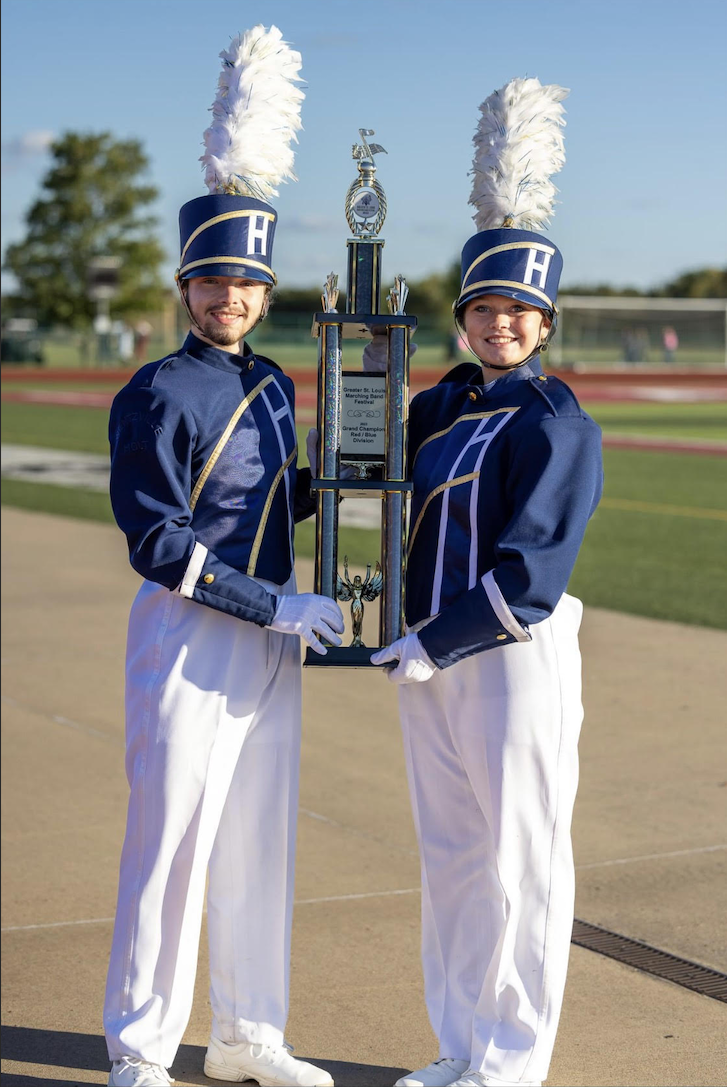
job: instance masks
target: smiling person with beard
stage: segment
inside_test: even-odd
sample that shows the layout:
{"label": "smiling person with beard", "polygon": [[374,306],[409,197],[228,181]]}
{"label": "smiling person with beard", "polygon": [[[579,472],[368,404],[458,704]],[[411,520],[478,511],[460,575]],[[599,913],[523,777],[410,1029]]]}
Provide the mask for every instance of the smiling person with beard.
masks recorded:
{"label": "smiling person with beard", "polygon": [[[287,48],[278,30],[257,27],[234,41],[224,60],[214,124],[206,134],[208,195],[189,201],[180,211],[181,257],[177,280],[191,330],[180,350],[141,368],[114,400],[110,419],[111,497],[115,518],[127,537],[131,564],[144,579],[130,611],[126,663],[126,766],[130,793],[104,1013],[112,1086],[147,1087],[172,1083],[169,1072],[191,1012],[206,883],[213,1028],[204,1068],[211,1078],[305,1087],[332,1087],[328,1072],[292,1057],[283,1038],[287,1014],[301,723],[300,640],[324,654],[322,639],[339,646],[344,619],[335,600],[295,590],[293,523],[313,512],[309,469],[298,470],[293,383],[273,361],[253,351],[244,339],[265,316],[275,278],[271,262],[277,213],[260,194],[274,193],[270,177],[253,179],[239,156],[223,160],[248,115],[263,112],[269,131],[290,141],[302,93],[294,85],[301,57]],[[266,159],[258,131],[251,154],[257,164]],[[274,147],[270,159],[281,161],[281,147]]]}

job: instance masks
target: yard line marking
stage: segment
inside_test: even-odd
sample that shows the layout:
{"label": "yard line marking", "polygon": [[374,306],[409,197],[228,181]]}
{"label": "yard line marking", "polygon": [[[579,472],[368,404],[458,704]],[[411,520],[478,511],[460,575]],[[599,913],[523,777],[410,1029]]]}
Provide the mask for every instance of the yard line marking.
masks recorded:
{"label": "yard line marking", "polygon": [[[420,887],[358,893],[343,895],[330,896],[294,901],[295,906],[381,897],[409,895],[420,893]],[[86,919],[71,921],[64,921],[17,926],[8,926],[1,928],[0,932],[14,932],[97,924],[114,922],[115,918],[111,917]],[[207,913],[206,908],[202,913]]]}
{"label": "yard line marking", "polygon": [[396,896],[415,894],[419,894],[421,890],[420,886],[415,888],[399,889],[342,895],[330,896],[295,901],[294,905],[298,906],[302,905],[355,900],[379,897]]}
{"label": "yard line marking", "polygon": [[10,932],[36,930],[106,923],[113,922],[115,917],[108,917],[106,918],[97,918],[69,921],[65,921],[35,924],[20,926],[8,926],[0,929],[1,932]]}
{"label": "yard line marking", "polygon": [[299,814],[307,816],[317,821],[325,823],[352,835],[375,843],[389,849],[414,857],[418,856],[418,851],[381,838],[355,827],[343,823],[311,810],[299,807]]}
{"label": "yard line marking", "polygon": [[723,521],[727,521],[727,511],[716,509],[707,509],[703,508],[674,506],[665,504],[643,502],[636,500],[607,498],[601,498],[599,505],[604,508],[649,513],[665,514]]}
{"label": "yard line marking", "polygon": [[710,846],[660,853],[655,853],[627,858],[620,858],[607,861],[595,862],[576,866],[576,871],[635,863],[641,861],[664,859],[713,852],[727,849],[727,844],[718,844]]}
{"label": "yard line marking", "polygon": [[[629,864],[642,861],[663,859],[712,852],[727,849],[727,844],[716,845],[661,853],[656,853],[627,858],[622,858],[576,866],[576,871],[623,864]],[[371,898],[409,895],[420,893],[420,887],[356,893],[299,900],[295,900],[294,905],[298,906],[331,902],[361,900]],[[115,917],[104,917],[70,921],[64,921],[16,926],[3,927],[0,932],[15,932],[105,923],[112,923]]]}
{"label": "yard line marking", "polygon": [[10,696],[2,694],[0,701],[8,706],[20,709],[46,720],[102,740],[109,741],[118,746],[126,746],[123,738],[113,734],[96,729],[91,726],[80,723],[61,715],[52,713],[20,701]]}

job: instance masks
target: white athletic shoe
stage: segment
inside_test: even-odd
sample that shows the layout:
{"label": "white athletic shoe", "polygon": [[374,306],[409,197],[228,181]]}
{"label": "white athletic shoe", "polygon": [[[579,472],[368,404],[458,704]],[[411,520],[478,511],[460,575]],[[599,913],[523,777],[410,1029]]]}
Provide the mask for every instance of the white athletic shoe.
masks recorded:
{"label": "white athletic shoe", "polygon": [[247,1043],[225,1043],[211,1036],[204,1064],[205,1075],[211,1078],[235,1082],[254,1080],[262,1087],[334,1087],[334,1082],[328,1072],[309,1063],[295,1059],[290,1054],[286,1045],[275,1046]]}
{"label": "white athletic shoe", "polygon": [[109,1087],[167,1087],[175,1082],[163,1066],[145,1061],[135,1057],[126,1055],[122,1059],[114,1061],[108,1082]]}
{"label": "white athletic shoe", "polygon": [[541,1087],[540,1083],[533,1081],[505,1081],[493,1078],[481,1072],[475,1071],[471,1069],[467,1069],[464,1074],[450,1085],[450,1087]]}
{"label": "white athletic shoe", "polygon": [[430,1063],[427,1067],[410,1073],[396,1081],[395,1087],[448,1087],[467,1071],[469,1067],[469,1062],[465,1060],[453,1059],[440,1059]]}

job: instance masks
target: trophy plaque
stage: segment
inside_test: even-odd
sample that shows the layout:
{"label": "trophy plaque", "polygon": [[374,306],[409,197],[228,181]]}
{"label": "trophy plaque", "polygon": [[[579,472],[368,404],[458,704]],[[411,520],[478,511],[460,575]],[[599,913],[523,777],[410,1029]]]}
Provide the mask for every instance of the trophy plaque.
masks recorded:
{"label": "trophy plaque", "polygon": [[[346,313],[338,313],[338,277],[332,273],[327,277],[322,296],[323,311],[315,314],[312,333],[318,338],[318,455],[311,487],[316,496],[315,592],[335,599],[350,600],[354,638],[351,646],[329,647],[325,657],[308,649],[304,664],[318,666],[369,667],[371,654],[404,634],[404,579],[406,555],[406,498],[413,488],[406,478],[410,337],[418,322],[404,313],[408,289],[402,276],[397,276],[387,298],[387,313],[380,312],[382,240],[378,236],[386,215],[386,196],[375,176],[374,156],[386,149],[366,139],[375,132],[359,128],[361,143],[352,147],[359,174],[347,192],[345,208],[349,229]],[[338,518],[341,499],[381,498],[381,554],[372,556],[365,577],[349,575],[347,557],[343,579],[338,571]],[[387,337],[386,371],[379,373],[342,369],[343,339],[368,340],[375,334]],[[378,645],[366,646],[362,638],[364,603],[380,595]]]}

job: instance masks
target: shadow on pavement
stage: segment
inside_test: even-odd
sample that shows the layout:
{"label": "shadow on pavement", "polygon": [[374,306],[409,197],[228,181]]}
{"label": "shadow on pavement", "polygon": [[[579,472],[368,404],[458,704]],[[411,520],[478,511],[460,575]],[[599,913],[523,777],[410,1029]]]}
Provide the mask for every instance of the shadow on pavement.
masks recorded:
{"label": "shadow on pavement", "polygon": [[[2,1026],[2,1050],[3,1060],[38,1066],[72,1068],[99,1072],[99,1084],[105,1084],[110,1066],[105,1041],[102,1035],[76,1033],[15,1026]],[[389,1087],[405,1073],[406,1069],[327,1060],[295,1054],[299,1059],[308,1060],[324,1068],[330,1073],[338,1087]],[[181,1045],[171,1071],[177,1083],[211,1084],[220,1082],[206,1078],[202,1071],[206,1048],[199,1046]],[[7,1073],[2,1076],[3,1087],[77,1087],[74,1079]]]}

